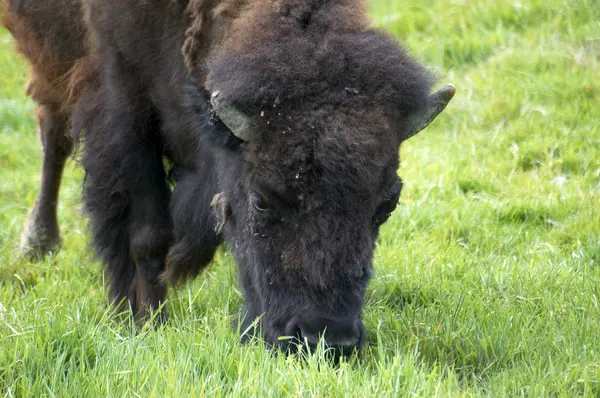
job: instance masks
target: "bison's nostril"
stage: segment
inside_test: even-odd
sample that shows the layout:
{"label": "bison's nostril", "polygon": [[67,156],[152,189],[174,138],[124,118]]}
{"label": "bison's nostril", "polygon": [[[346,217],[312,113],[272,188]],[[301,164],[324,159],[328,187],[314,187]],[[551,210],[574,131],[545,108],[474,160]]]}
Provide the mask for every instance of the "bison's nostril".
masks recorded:
{"label": "bison's nostril", "polygon": [[306,342],[312,346],[316,346],[321,343],[321,337],[326,347],[342,349],[344,351],[348,351],[360,345],[361,341],[362,332],[360,324],[354,321],[336,321],[322,318],[312,320],[308,322],[299,323],[297,327],[298,332],[298,336],[301,342]]}
{"label": "bison's nostril", "polygon": [[300,329],[298,335],[298,339],[303,343],[307,343],[312,346],[316,346],[318,345],[320,340],[320,336],[318,335],[308,333]]}

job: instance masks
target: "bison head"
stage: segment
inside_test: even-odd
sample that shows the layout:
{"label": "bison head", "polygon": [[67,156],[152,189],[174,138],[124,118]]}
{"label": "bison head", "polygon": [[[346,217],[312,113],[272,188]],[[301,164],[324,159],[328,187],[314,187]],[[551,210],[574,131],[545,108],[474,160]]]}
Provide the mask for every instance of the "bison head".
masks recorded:
{"label": "bison head", "polygon": [[443,109],[455,92],[453,86],[447,86],[432,96],[428,96],[431,80],[427,72],[403,52],[393,40],[375,31],[359,33],[333,34],[316,37],[285,37],[212,60],[206,86],[212,94],[211,102],[215,113],[231,135],[217,157],[220,193],[214,199],[225,237],[235,254],[246,300],[245,327],[258,318],[265,342],[288,349],[292,346],[286,336],[314,347],[321,339],[338,353],[347,354],[362,345],[365,330],[361,319],[366,287],[372,275],[372,258],[379,229],[396,207],[403,184],[396,173],[399,163],[399,145],[431,122]]}

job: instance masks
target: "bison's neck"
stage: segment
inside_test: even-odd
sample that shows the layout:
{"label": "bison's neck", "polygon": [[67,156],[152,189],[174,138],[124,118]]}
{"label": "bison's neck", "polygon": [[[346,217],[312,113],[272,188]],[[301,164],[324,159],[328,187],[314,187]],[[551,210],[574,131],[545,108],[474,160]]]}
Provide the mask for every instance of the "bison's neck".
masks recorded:
{"label": "bison's neck", "polygon": [[358,31],[367,28],[366,8],[363,0],[189,0],[187,7],[188,24],[183,52],[188,68],[201,76],[205,76],[207,59],[235,52],[245,52],[259,44],[266,43],[275,38],[301,33],[309,28],[324,33],[328,31]]}

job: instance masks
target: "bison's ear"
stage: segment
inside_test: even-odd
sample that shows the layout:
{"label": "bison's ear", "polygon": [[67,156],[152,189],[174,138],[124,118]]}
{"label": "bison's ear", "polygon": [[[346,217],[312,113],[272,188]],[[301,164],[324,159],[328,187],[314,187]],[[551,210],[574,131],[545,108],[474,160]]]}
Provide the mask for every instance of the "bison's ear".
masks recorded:
{"label": "bison's ear", "polygon": [[427,98],[421,107],[412,112],[408,117],[409,130],[405,140],[417,134],[428,126],[446,107],[455,94],[456,90],[455,86],[451,84],[448,84]]}

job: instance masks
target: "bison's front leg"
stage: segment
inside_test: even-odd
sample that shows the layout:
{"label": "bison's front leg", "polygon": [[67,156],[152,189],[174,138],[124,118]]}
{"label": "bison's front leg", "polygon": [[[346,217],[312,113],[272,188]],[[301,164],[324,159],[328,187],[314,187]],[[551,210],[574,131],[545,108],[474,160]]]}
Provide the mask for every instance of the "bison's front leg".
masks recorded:
{"label": "bison's front leg", "polygon": [[[136,269],[134,292],[130,292],[130,303],[133,296],[134,298],[132,307],[138,324],[144,320],[149,311],[161,310],[159,316],[162,321],[166,316],[166,311],[161,307],[166,295],[166,285],[160,278],[165,266],[165,260],[172,238],[172,229],[168,207],[169,199],[169,189],[165,182],[165,174],[163,168],[161,153],[146,146],[144,151],[139,152],[139,167],[131,169],[131,176],[136,180],[130,187],[131,212],[129,222],[131,236],[129,249]],[[139,142],[140,148],[144,147],[143,143]]]}
{"label": "bison's front leg", "polygon": [[[170,191],[166,182],[162,159],[162,149],[159,135],[160,123],[155,110],[145,94],[138,80],[127,77],[127,70],[119,64],[117,59],[110,64],[110,73],[105,73],[100,91],[96,95],[82,99],[85,103],[78,104],[75,114],[75,125],[81,125],[85,133],[85,141],[83,163],[86,173],[84,191],[85,206],[90,216],[94,247],[104,263],[106,274],[110,282],[110,294],[116,302],[129,302],[138,324],[145,319],[149,312],[159,309],[166,296],[166,286],[159,277],[164,268],[165,258],[171,241],[172,229],[168,207]],[[162,309],[161,317],[165,315]]]}

